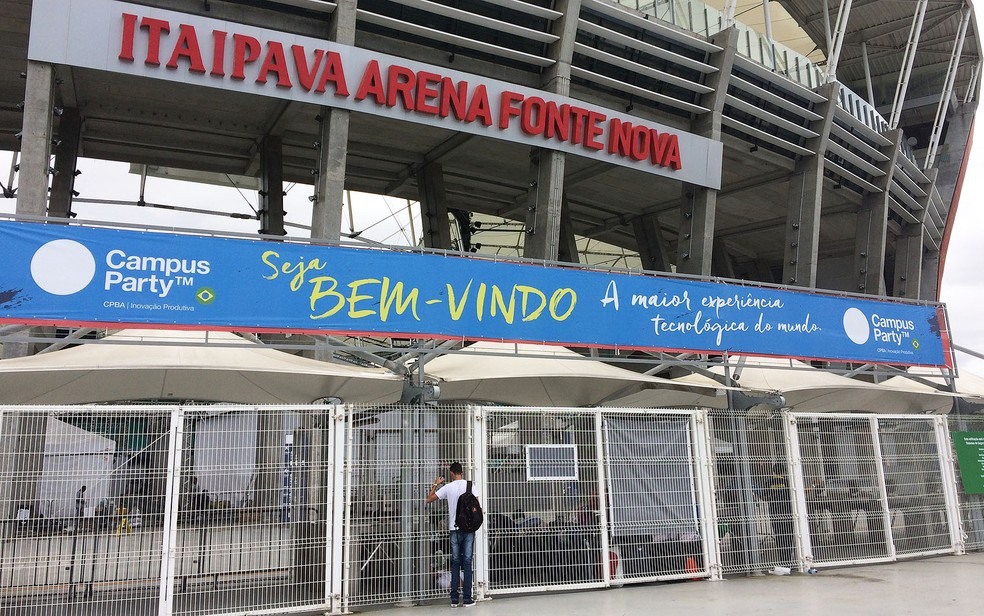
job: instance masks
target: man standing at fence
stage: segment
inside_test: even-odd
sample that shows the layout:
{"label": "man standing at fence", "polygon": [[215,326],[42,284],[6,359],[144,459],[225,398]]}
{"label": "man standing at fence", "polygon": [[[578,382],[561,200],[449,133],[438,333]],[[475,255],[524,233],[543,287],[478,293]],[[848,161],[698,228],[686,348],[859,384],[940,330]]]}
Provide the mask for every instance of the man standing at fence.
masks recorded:
{"label": "man standing at fence", "polygon": [[[455,522],[458,499],[466,490],[469,482],[463,479],[463,470],[460,462],[454,462],[449,467],[450,482],[446,483],[443,476],[437,476],[425,500],[428,504],[440,499],[448,501],[449,523],[449,531],[451,546],[451,580],[450,595],[452,608],[458,607],[460,593],[465,607],[471,607],[475,605],[472,595],[472,561],[475,533],[459,530]],[[478,493],[472,484],[472,493]],[[460,585],[462,592],[458,593]]]}

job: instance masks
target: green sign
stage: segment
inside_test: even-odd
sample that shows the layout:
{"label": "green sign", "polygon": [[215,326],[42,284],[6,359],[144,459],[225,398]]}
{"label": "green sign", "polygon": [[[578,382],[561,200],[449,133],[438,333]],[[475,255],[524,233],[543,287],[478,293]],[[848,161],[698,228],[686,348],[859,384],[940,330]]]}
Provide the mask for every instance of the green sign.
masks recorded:
{"label": "green sign", "polygon": [[984,432],[954,432],[952,436],[958,460],[965,493],[970,494],[984,494]]}

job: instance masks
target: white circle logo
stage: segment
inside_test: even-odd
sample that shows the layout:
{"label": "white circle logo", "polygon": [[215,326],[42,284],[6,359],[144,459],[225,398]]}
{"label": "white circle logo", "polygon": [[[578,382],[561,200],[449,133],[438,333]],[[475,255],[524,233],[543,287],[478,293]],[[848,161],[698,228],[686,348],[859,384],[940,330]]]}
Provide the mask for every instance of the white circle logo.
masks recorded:
{"label": "white circle logo", "polygon": [[91,252],[84,245],[72,240],[60,239],[46,243],[37,250],[31,261],[31,274],[36,284],[43,290],[54,295],[71,295],[84,289],[93,279],[95,272],[95,260]]}
{"label": "white circle logo", "polygon": [[867,342],[870,334],[870,329],[868,321],[863,312],[856,308],[849,308],[845,313],[843,319],[843,324],[845,332],[852,342],[859,345],[863,344]]}

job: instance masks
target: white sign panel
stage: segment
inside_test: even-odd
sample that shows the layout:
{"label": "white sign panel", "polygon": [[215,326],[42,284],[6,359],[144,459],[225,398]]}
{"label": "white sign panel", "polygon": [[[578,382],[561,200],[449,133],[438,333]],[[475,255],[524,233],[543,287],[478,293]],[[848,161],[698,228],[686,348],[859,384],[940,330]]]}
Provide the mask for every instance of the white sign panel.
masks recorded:
{"label": "white sign panel", "polygon": [[94,69],[335,107],[561,151],[717,189],[721,185],[722,143],[575,99],[473,74],[318,39],[216,19],[121,2],[101,0],[34,0],[29,55],[32,60]]}

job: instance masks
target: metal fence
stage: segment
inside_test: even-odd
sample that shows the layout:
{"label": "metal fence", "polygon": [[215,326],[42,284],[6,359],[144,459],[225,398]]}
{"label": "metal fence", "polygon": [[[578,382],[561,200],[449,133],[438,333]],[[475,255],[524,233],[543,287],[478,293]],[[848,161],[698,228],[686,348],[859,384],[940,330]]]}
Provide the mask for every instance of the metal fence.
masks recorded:
{"label": "metal fence", "polygon": [[6,614],[277,614],[313,610],[342,613],[361,606],[446,600],[450,583],[447,507],[443,501],[425,505],[427,490],[452,461],[460,461],[485,505],[486,522],[475,543],[475,596],[620,585],[845,564],[960,551],[965,544],[980,550],[981,504],[976,496],[959,503],[945,417],[753,413],[699,410],[572,409],[471,406],[409,406],[361,407],[321,405],[270,407],[209,405],[185,406],[0,407],[0,609]]}
{"label": "metal fence", "polygon": [[[960,503],[960,513],[966,544],[967,551],[984,551],[984,494],[970,494],[966,493],[961,482],[958,482],[958,499]],[[949,418],[949,427],[952,432],[984,432],[984,415],[954,415]]]}

